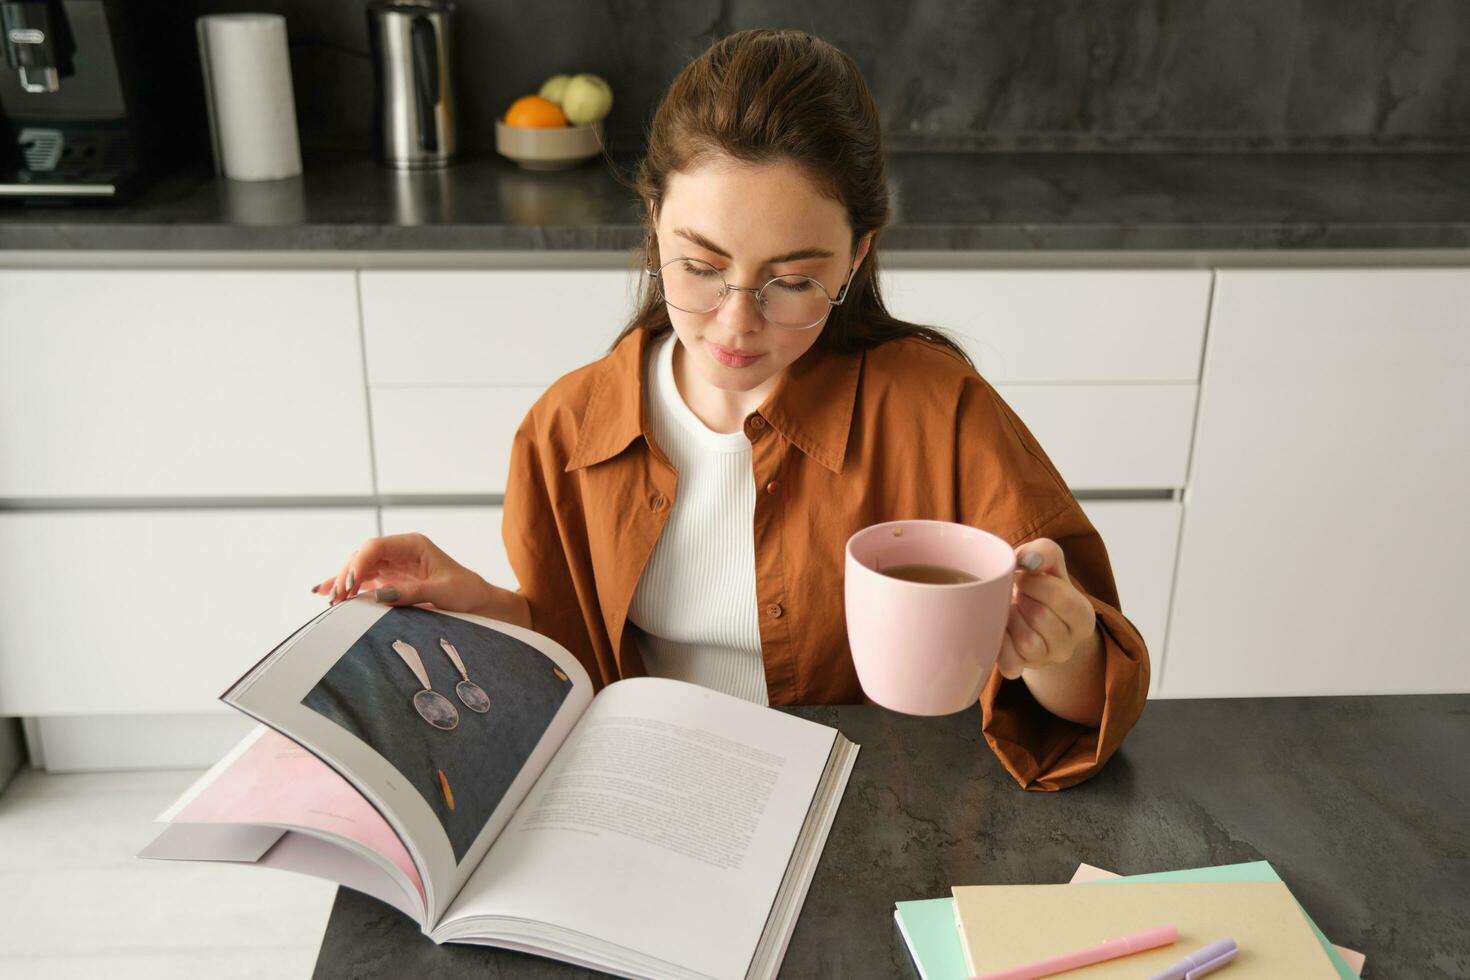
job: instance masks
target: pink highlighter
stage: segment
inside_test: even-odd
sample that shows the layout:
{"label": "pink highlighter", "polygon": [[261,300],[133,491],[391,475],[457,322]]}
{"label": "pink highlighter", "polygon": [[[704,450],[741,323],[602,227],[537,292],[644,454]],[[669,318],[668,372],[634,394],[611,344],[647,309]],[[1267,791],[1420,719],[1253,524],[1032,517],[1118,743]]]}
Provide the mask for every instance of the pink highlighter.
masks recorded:
{"label": "pink highlighter", "polygon": [[1098,945],[1025,965],[988,973],[975,977],[970,980],[1033,980],[1076,969],[1092,964],[1175,943],[1178,939],[1178,929],[1173,926],[1162,926],[1108,939]]}

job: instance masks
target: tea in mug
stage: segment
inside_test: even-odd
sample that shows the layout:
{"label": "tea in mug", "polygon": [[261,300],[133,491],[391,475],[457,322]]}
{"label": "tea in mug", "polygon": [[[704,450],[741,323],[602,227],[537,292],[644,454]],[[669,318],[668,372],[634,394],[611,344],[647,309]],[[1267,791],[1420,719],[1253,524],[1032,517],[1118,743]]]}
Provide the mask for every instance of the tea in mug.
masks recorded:
{"label": "tea in mug", "polygon": [[917,563],[897,565],[879,569],[883,575],[907,581],[928,584],[959,584],[979,581],[978,577],[956,568],[938,565]]}

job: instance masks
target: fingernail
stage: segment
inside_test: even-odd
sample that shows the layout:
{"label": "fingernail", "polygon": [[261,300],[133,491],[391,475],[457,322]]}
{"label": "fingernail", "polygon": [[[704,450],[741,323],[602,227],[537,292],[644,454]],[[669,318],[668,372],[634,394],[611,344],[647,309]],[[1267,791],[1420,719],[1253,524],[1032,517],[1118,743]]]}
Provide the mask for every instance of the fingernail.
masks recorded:
{"label": "fingernail", "polygon": [[1034,552],[1028,552],[1021,556],[1018,563],[1028,571],[1034,571],[1041,566],[1043,560],[1041,554]]}
{"label": "fingernail", "polygon": [[329,603],[335,602],[338,596],[338,592],[337,588],[334,584],[329,597]]}
{"label": "fingernail", "polygon": [[399,597],[399,591],[393,587],[385,587],[377,590],[375,596],[375,600],[379,602],[388,603],[397,601]]}
{"label": "fingernail", "polygon": [[349,570],[345,584],[345,594],[350,594],[354,588],[355,582],[355,570]]}
{"label": "fingernail", "polygon": [[319,585],[314,584],[311,588],[311,592],[315,594],[319,592]]}

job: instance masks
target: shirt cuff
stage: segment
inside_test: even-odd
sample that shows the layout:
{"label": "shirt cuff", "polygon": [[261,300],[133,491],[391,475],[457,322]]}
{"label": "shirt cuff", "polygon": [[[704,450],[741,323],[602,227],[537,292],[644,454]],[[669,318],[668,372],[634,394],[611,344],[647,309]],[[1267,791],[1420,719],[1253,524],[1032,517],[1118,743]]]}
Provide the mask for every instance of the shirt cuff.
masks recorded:
{"label": "shirt cuff", "polygon": [[1022,679],[1007,680],[996,670],[981,695],[983,735],[1004,766],[1025,790],[1053,791],[1075,785],[1097,773],[1116,750],[1142,713],[1149,685],[1149,661],[1145,646],[1136,629],[1118,610],[1089,596],[1097,615],[1105,658],[1104,705],[1100,726],[1092,728],[1059,718],[1041,706]]}

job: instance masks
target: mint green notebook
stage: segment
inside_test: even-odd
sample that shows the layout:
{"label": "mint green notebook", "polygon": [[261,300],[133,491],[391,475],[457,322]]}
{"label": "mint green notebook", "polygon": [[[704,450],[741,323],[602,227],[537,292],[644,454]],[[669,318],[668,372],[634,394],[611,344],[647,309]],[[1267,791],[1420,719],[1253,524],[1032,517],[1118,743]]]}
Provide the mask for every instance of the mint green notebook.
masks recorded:
{"label": "mint green notebook", "polygon": [[929,900],[897,901],[895,916],[922,980],[966,980],[969,976],[954,917],[953,898],[938,898]]}
{"label": "mint green notebook", "polygon": [[[897,902],[895,915],[912,957],[923,980],[965,980],[968,976],[958,932],[954,924],[953,898],[944,898]],[[1111,882],[1186,881],[1280,881],[1279,877],[1267,861],[1119,877],[1083,884],[1106,884]],[[1357,976],[1303,909],[1305,918],[1343,980],[1356,980]]]}

